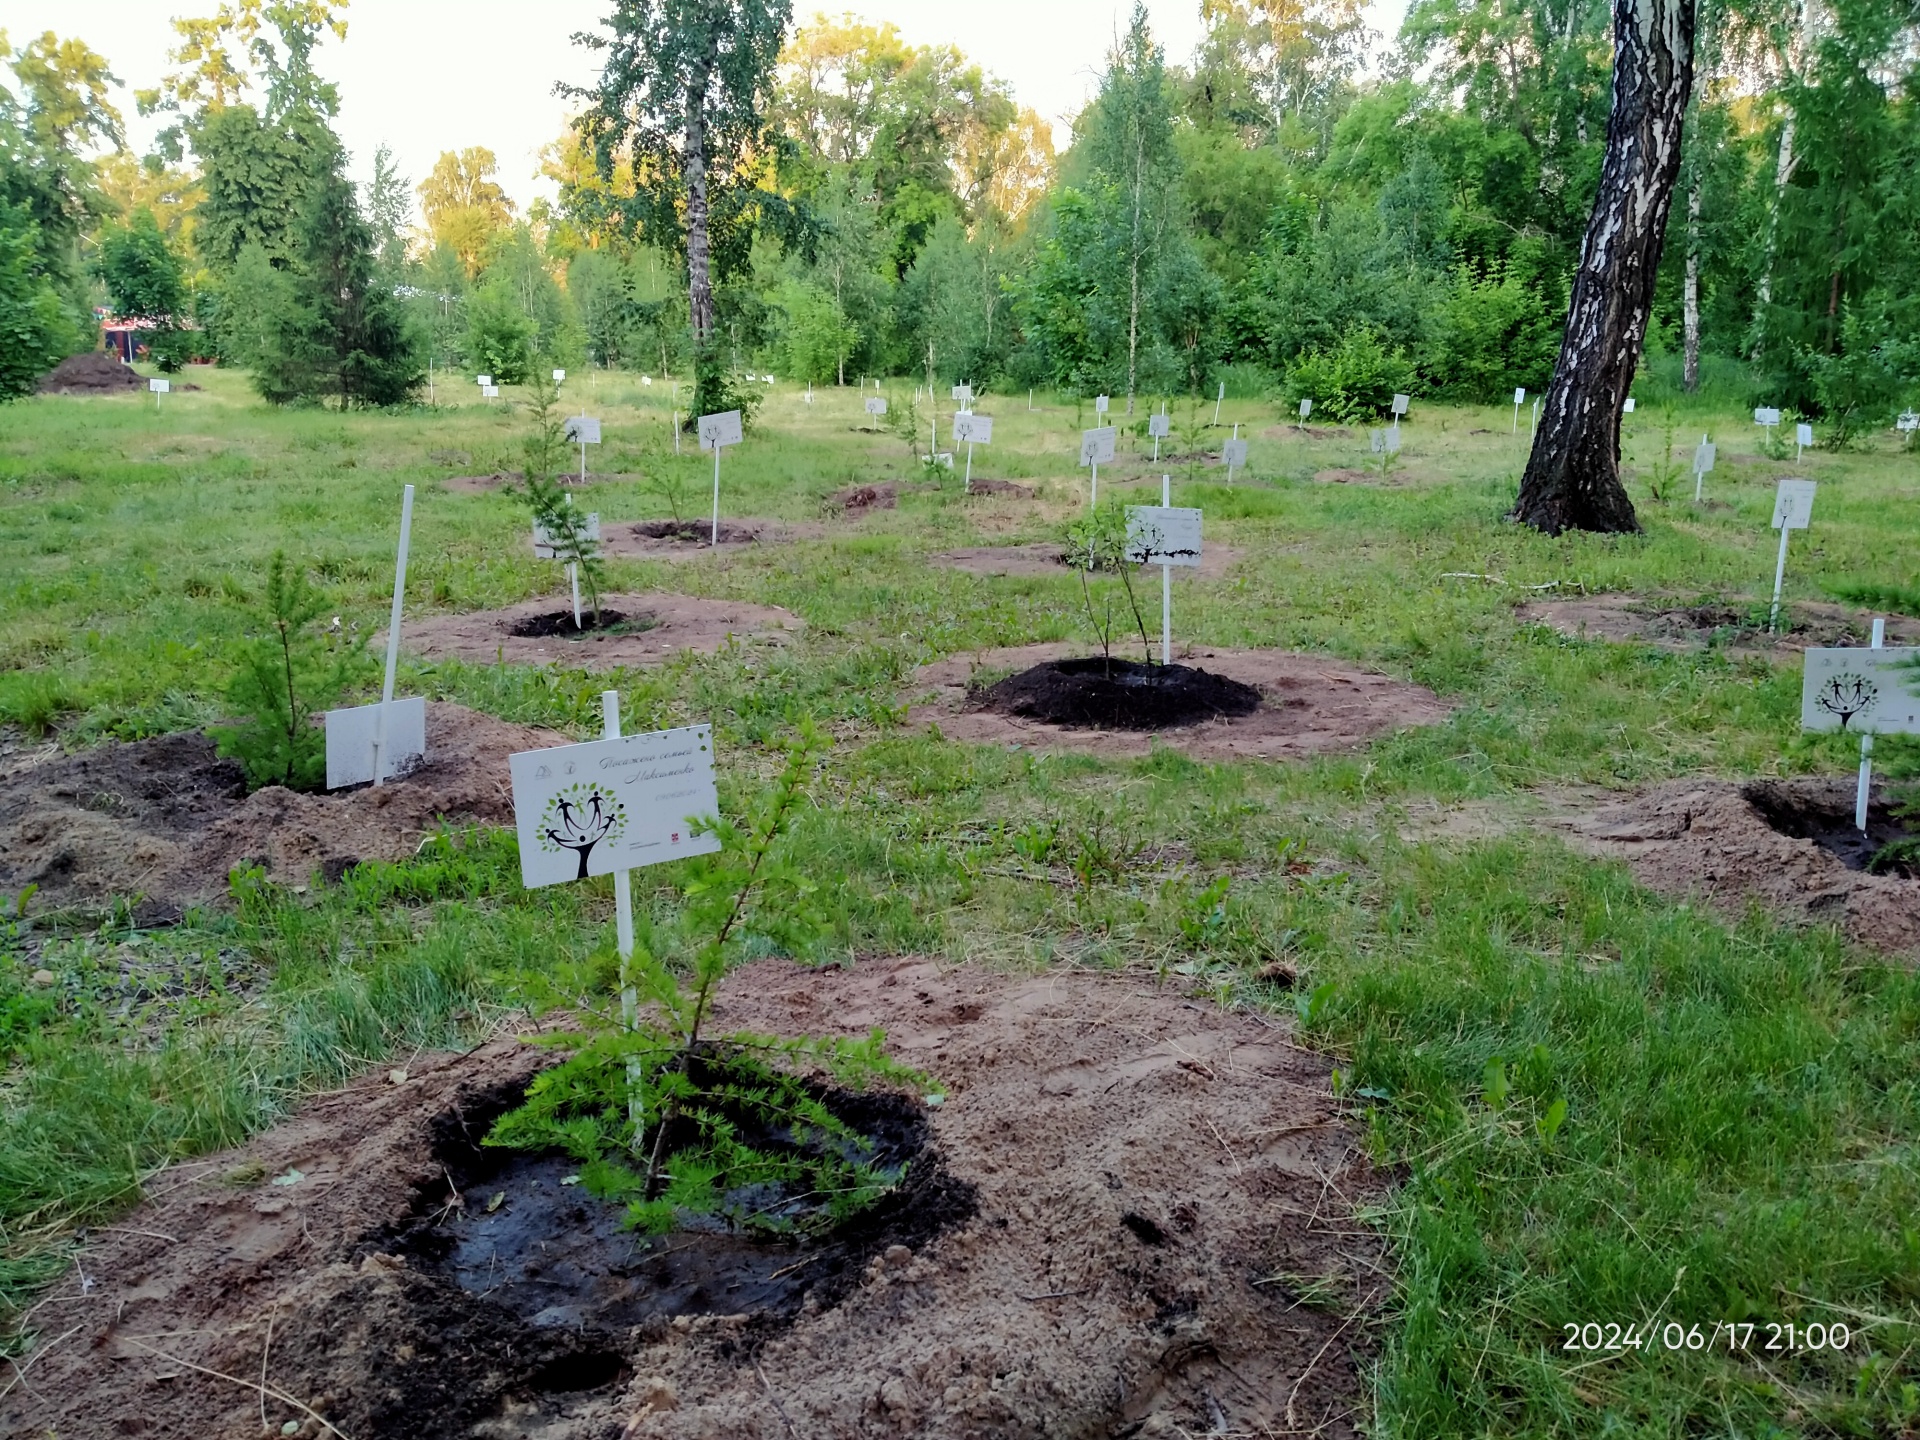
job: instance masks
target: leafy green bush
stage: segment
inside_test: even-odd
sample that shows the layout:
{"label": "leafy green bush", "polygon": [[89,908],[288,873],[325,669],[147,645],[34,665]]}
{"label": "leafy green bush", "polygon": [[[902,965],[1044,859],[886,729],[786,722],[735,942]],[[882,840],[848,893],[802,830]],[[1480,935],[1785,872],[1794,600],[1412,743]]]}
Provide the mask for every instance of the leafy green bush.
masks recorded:
{"label": "leafy green bush", "polygon": [[325,778],[325,733],[313,723],[315,717],[336,702],[356,669],[352,652],[315,628],[327,608],[326,599],[314,590],[302,569],[290,565],[284,551],[276,551],[270,562],[265,591],[264,631],[243,643],[237,670],[226,695],[243,717],[237,724],[212,728],[221,755],[240,761],[251,789],[275,784],[296,790],[317,790]]}
{"label": "leafy green bush", "polygon": [[1467,400],[1492,404],[1520,384],[1532,391],[1544,390],[1552,374],[1564,321],[1564,307],[1553,304],[1511,272],[1483,278],[1462,267],[1434,317],[1431,338],[1423,350],[1422,369],[1436,391]]}
{"label": "leafy green bush", "polygon": [[1802,349],[1799,356],[1828,430],[1823,441],[1831,448],[1845,448],[1863,431],[1889,423],[1903,396],[1910,396],[1920,381],[1920,340],[1898,337],[1884,305],[1856,306],[1848,302],[1842,319],[1840,352],[1831,354]]}
{"label": "leafy green bush", "polygon": [[1342,424],[1358,422],[1389,412],[1393,394],[1411,389],[1416,371],[1402,348],[1388,349],[1378,332],[1366,324],[1349,326],[1332,349],[1307,351],[1297,358],[1287,373],[1292,399],[1312,399],[1317,413]]}
{"label": "leafy green bush", "polygon": [[603,1200],[626,1204],[631,1226],[661,1234],[687,1215],[721,1215],[740,1228],[792,1232],[827,1227],[877,1200],[905,1176],[876,1162],[867,1141],[825,1105],[819,1087],[798,1072],[803,1065],[856,1088],[877,1079],[923,1087],[925,1079],[887,1059],[879,1030],[862,1041],[705,1033],[714,988],[742,952],[749,928],[785,950],[806,949],[823,924],[812,900],[813,887],[778,848],[816,764],[822,742],[810,726],[790,750],[782,774],[760,798],[745,829],[714,819],[722,851],[688,861],[683,907],[670,923],[637,916],[634,954],[619,973],[620,1008],[588,1013],[588,1029],[550,1039],[574,1052],[530,1085],[525,1103],[497,1121],[485,1144],[537,1150],[560,1148],[580,1163],[582,1187]]}
{"label": "leafy green bush", "polygon": [[0,206],[0,403],[32,393],[39,378],[73,350],[80,340],[59,294],[36,260],[39,231],[23,214]]}
{"label": "leafy green bush", "polygon": [[764,395],[759,387],[743,383],[729,365],[719,344],[711,342],[697,350],[694,357],[694,393],[691,407],[682,424],[687,433],[695,433],[700,416],[740,410],[743,429],[749,427]]}

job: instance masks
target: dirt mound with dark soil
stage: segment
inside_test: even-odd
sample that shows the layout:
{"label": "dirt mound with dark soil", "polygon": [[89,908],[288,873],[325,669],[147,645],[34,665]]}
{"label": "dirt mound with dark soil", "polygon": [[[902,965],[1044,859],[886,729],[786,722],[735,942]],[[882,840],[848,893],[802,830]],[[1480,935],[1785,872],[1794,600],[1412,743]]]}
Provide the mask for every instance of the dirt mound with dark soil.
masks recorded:
{"label": "dirt mound with dark soil", "polygon": [[103,350],[69,356],[38,381],[37,390],[44,394],[81,395],[106,394],[148,390],[148,379]]}
{"label": "dirt mound with dark soil", "polygon": [[1386,478],[1379,471],[1350,468],[1332,468],[1320,470],[1314,474],[1315,482],[1338,484],[1369,483],[1377,483]]}
{"label": "dirt mound with dark soil", "polygon": [[1071,750],[1120,758],[1143,757],[1159,742],[1201,759],[1279,760],[1357,748],[1393,731],[1446,720],[1452,707],[1425,687],[1352,667],[1331,658],[1274,650],[1237,651],[1207,647],[1176,648],[1175,660],[1255,691],[1260,705],[1250,713],[1150,729],[1097,728],[1083,724],[1060,724],[985,707],[980,698],[1003,678],[1062,661],[1084,660],[1083,647],[1053,642],[956,657],[921,668],[916,677],[925,698],[909,712],[909,724],[936,726],[949,739],[1043,750]]}
{"label": "dirt mound with dark soil", "polygon": [[1031,498],[1035,492],[1033,488],[1005,480],[976,478],[967,483],[965,494],[972,496],[1000,495],[1015,498]]}
{"label": "dirt mound with dark soil", "polygon": [[1698,895],[1735,914],[1753,900],[1788,917],[1837,925],[1855,942],[1890,953],[1920,955],[1920,881],[1903,874],[1873,874],[1863,868],[1872,853],[1906,833],[1881,793],[1871,796],[1868,833],[1864,841],[1853,825],[1856,786],[1852,777],[1740,782],[1707,780],[1676,781],[1563,822],[1580,843],[1602,853],[1624,857],[1643,884],[1671,896]]}
{"label": "dirt mound with dark soil", "polygon": [[683,651],[713,653],[733,639],[780,642],[803,627],[801,620],[781,608],[744,602],[656,592],[602,595],[602,615],[619,615],[618,622],[595,629],[575,629],[571,607],[557,608],[552,598],[535,599],[495,610],[410,619],[402,630],[403,648],[429,659],[452,657],[480,664],[556,664],[593,671],[667,662]]}
{"label": "dirt mound with dark soil", "polygon": [[[1796,654],[1807,648],[1866,644],[1869,638],[1873,612],[1828,602],[1800,601],[1782,603],[1782,634],[1766,631],[1770,601],[1739,598],[1682,603],[1674,597],[1610,594],[1571,599],[1530,602],[1516,607],[1517,620],[1546,625],[1569,637],[1644,642],[1679,652],[1716,644],[1731,650]],[[1888,645],[1920,644],[1920,621],[1896,616],[1886,623]]]}
{"label": "dirt mound with dark soil", "polygon": [[893,509],[897,507],[900,486],[898,482],[883,482],[879,484],[852,486],[833,493],[827,500],[828,507],[843,514],[858,514],[877,509]]}
{"label": "dirt mound with dark soil", "polygon": [[[154,1198],[112,1228],[97,1230],[33,1317],[42,1341],[20,1362],[31,1380],[0,1399],[0,1432],[193,1440],[282,1430],[366,1440],[782,1440],[864,1436],[1012,1440],[1056,1436],[1355,1435],[1374,1310],[1385,1291],[1380,1244],[1353,1216],[1379,1189],[1328,1087],[1328,1061],[1291,1046],[1285,1026],[1200,1003],[1132,976],[1064,972],[1021,978],[905,960],[816,972],[769,960],[739,972],[724,984],[716,1024],[777,1034],[887,1032],[891,1051],[945,1086],[921,1160],[968,1194],[939,1224],[873,1235],[817,1280],[814,1247],[759,1241],[762,1282],[785,1269],[805,1282],[798,1304],[755,1307],[746,1262],[734,1282],[717,1269],[699,1298],[657,1294],[653,1279],[699,1231],[651,1243],[626,1234],[623,1263],[572,1269],[591,1202],[537,1174],[464,1183],[461,1166],[499,1098],[523,1084],[551,1053],[501,1041],[464,1056],[432,1056],[318,1101],[245,1148],[174,1168],[147,1187]],[[495,1252],[493,1279],[477,1291],[416,1243],[425,1234],[477,1250],[487,1216],[536,1215],[570,1246],[523,1296],[530,1249],[518,1241]]]}
{"label": "dirt mound with dark soil", "polygon": [[361,860],[397,860],[410,855],[442,824],[512,824],[507,758],[511,753],[566,742],[553,732],[515,725],[451,704],[430,703],[427,712],[427,762],[399,780],[327,794],[299,794],[274,785],[247,795],[239,765],[217,756],[212,738],[194,731],[49,757],[9,777],[0,799],[0,893],[38,884],[35,907],[102,904],[118,897],[144,897],[135,913],[151,924],[177,919],[184,907],[222,898],[232,868],[260,863],[277,882],[304,885],[317,874],[333,880]]}
{"label": "dirt mound with dark soil", "polygon": [[1154,730],[1252,714],[1261,705],[1261,692],[1250,685],[1182,664],[1151,665],[1103,656],[1044,662],[980,690],[974,699],[981,707],[1012,716],[1064,726],[1129,730]]}
{"label": "dirt mound with dark soil", "polygon": [[[1038,542],[1011,546],[964,547],[934,554],[930,559],[936,565],[987,577],[1038,577],[1072,575],[1076,571],[1062,559],[1060,542]],[[1174,567],[1174,578],[1188,577],[1217,578],[1229,572],[1242,556],[1237,546],[1203,543],[1200,567]],[[1157,567],[1142,567],[1140,573],[1157,572]]]}

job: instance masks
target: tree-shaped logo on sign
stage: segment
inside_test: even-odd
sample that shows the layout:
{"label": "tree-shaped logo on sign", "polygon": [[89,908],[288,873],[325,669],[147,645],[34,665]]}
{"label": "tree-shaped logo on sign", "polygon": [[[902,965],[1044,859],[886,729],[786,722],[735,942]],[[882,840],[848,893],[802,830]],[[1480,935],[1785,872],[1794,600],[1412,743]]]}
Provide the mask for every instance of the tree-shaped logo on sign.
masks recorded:
{"label": "tree-shaped logo on sign", "polygon": [[553,795],[547,805],[540,824],[541,848],[549,853],[571,851],[579,857],[576,879],[588,878],[589,855],[597,845],[617,838],[626,826],[626,811],[611,791],[595,783],[587,782],[571,785]]}
{"label": "tree-shaped logo on sign", "polygon": [[1878,687],[1867,677],[1858,673],[1846,672],[1833,675],[1822,686],[1814,702],[1819,709],[1838,718],[1843,731],[1847,729],[1852,718],[1858,714],[1871,708],[1878,698]]}

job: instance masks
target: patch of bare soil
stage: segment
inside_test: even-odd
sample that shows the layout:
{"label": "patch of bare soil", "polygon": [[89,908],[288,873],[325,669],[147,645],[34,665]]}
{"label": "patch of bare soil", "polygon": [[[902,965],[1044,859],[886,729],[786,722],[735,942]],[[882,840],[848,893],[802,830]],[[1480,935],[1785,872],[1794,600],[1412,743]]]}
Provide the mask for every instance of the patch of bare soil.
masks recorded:
{"label": "patch of bare soil", "polygon": [[1747,782],[1678,780],[1621,802],[1572,816],[1561,823],[1583,844],[1601,853],[1624,857],[1643,884],[1671,895],[1697,894],[1735,913],[1753,900],[1790,917],[1838,925],[1856,943],[1890,953],[1920,954],[1920,881],[1902,874],[1870,874],[1863,868],[1870,853],[1904,834],[1881,794],[1871,798],[1866,842],[1853,827],[1855,784],[1849,777]]}
{"label": "patch of bare soil", "polygon": [[[1062,560],[1061,542],[1037,542],[1011,546],[967,547],[940,552],[930,557],[933,564],[987,577],[1036,577],[1070,575],[1076,572]],[[1202,547],[1202,561],[1199,567],[1174,567],[1175,579],[1197,575],[1210,579],[1219,578],[1228,573],[1242,556],[1238,547],[1208,543]],[[1157,567],[1142,566],[1139,573],[1157,573]]]}
{"label": "patch of bare soil", "polygon": [[611,629],[574,631],[570,603],[562,608],[549,596],[494,610],[412,619],[402,630],[402,644],[410,651],[427,659],[456,658],[476,663],[559,664],[594,671],[666,662],[682,651],[717,652],[731,639],[782,639],[801,628],[802,622],[785,609],[746,602],[655,593],[602,595],[602,607],[622,617]]}
{"label": "patch of bare soil", "polygon": [[427,706],[427,762],[399,780],[326,794],[299,794],[274,785],[247,795],[239,765],[219,757],[206,734],[188,732],[49,757],[9,777],[0,799],[0,892],[37,884],[36,906],[103,904],[117,897],[143,897],[136,914],[151,924],[176,919],[185,907],[223,897],[232,868],[260,863],[277,882],[302,885],[318,874],[334,880],[361,860],[397,860],[410,855],[441,823],[505,825],[513,821],[506,758],[514,752],[565,742],[553,732],[518,726],[454,705],[435,702]]}
{"label": "patch of bare soil", "polygon": [[38,381],[38,393],[70,395],[109,394],[131,391],[145,391],[148,387],[148,380],[114,356],[103,351],[93,351],[67,357]]}
{"label": "patch of bare soil", "polygon": [[[601,550],[605,556],[658,559],[683,559],[715,554],[714,529],[711,519],[697,517],[685,520],[656,520],[633,523],[603,524]],[[825,527],[755,519],[720,520],[718,552],[735,553],[754,546],[820,538],[828,533]]]}
{"label": "patch of bare soil", "polygon": [[1262,704],[1262,693],[1250,686],[1200,668],[1177,664],[1148,664],[1109,656],[1046,661],[975,692],[975,701],[983,707],[1013,717],[1072,727],[1135,730],[1157,730],[1252,714]]}
{"label": "patch of bare soil", "polygon": [[975,743],[1016,745],[1036,750],[1072,750],[1119,758],[1145,757],[1157,740],[1197,758],[1215,760],[1280,760],[1355,748],[1393,731],[1444,721],[1453,708],[1425,687],[1352,667],[1331,658],[1276,650],[1237,651],[1202,647],[1179,649],[1175,659],[1255,689],[1262,701],[1251,714],[1150,731],[1068,726],[991,710],[981,703],[982,678],[1084,655],[1085,647],[1051,642],[952,658],[922,668],[915,678],[933,694],[910,711],[909,724],[934,725],[948,738]]}
{"label": "patch of bare soil", "polygon": [[939,486],[931,482],[885,481],[847,487],[828,495],[825,505],[830,512],[851,517],[875,510],[896,508],[900,495],[913,492],[939,490]]}
{"label": "patch of bare soil", "polygon": [[[1873,613],[1830,602],[1802,601],[1782,603],[1783,634],[1773,635],[1766,631],[1768,602],[1738,599],[1685,604],[1673,597],[1608,594],[1580,598],[1529,602],[1516,607],[1515,616],[1524,623],[1543,624],[1571,637],[1647,642],[1676,652],[1716,643],[1731,649],[1797,653],[1807,648],[1866,644]],[[1920,644],[1920,621],[1894,616],[1887,621],[1888,644]]]}
{"label": "patch of bare soil", "polygon": [[784,1034],[886,1030],[893,1053],[943,1081],[945,1104],[918,1114],[925,1144],[909,1176],[941,1175],[941,1185],[863,1231],[807,1246],[683,1231],[662,1243],[611,1230],[563,1171],[487,1175],[472,1142],[546,1056],[512,1041],[411,1062],[399,1084],[381,1076],[319,1100],[246,1147],[159,1176],[140,1210],[93,1237],[34,1318],[48,1340],[0,1408],[5,1433],[200,1439],[268,1431],[385,1440],[780,1440],[880,1436],[951,1440],[1355,1433],[1371,1311],[1385,1289],[1380,1244],[1352,1216],[1379,1186],[1327,1086],[1327,1061],[1291,1046],[1286,1029],[1126,977],[1070,972],[1023,978],[899,959],[828,972],[763,961],[725,982],[720,1024]]}
{"label": "patch of bare soil", "polygon": [[1353,468],[1328,468],[1316,472],[1314,476],[1315,481],[1321,483],[1345,484],[1360,483],[1376,483],[1385,479],[1379,471]]}
{"label": "patch of bare soil", "polygon": [[966,484],[965,494],[973,497],[998,495],[1022,499],[1032,498],[1036,492],[1034,488],[1009,481],[976,477]]}

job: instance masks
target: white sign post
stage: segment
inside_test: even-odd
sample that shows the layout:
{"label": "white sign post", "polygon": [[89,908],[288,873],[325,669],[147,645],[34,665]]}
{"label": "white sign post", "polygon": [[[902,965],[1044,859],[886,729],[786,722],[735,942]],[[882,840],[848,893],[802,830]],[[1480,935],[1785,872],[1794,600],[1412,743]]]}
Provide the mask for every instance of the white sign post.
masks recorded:
{"label": "white sign post", "polygon": [[1157,463],[1159,456],[1160,441],[1170,435],[1170,417],[1164,412],[1149,417],[1149,434],[1153,441],[1153,462]]}
{"label": "white sign post", "polygon": [[601,443],[601,421],[597,418],[583,415],[566,419],[565,426],[566,437],[580,446],[580,482],[584,485],[587,481],[586,445]]}
{"label": "white sign post", "polygon": [[566,380],[567,376],[566,370],[562,368],[556,368],[551,371],[551,378],[554,384],[558,385]]}
{"label": "white sign post", "polygon": [[1781,411],[1776,407],[1756,407],[1753,413],[1754,423],[1763,429],[1763,443],[1771,438],[1770,431],[1781,423]]}
{"label": "white sign post", "polygon": [[1304,427],[1312,412],[1314,401],[1310,398],[1301,398],[1298,412],[1300,425]]}
{"label": "white sign post", "polygon": [[157,395],[170,393],[170,379],[156,377],[149,380],[149,389],[151,393]]}
{"label": "white sign post", "polygon": [[1245,467],[1247,460],[1248,443],[1245,439],[1231,438],[1223,443],[1223,460],[1227,467],[1227,484],[1231,487],[1236,469]]}
{"label": "white sign post", "polygon": [[959,407],[961,413],[970,413],[972,408],[973,392],[970,384],[957,384],[951,388],[951,399],[955,401]]}
{"label": "white sign post", "polygon": [[1163,578],[1162,664],[1171,664],[1171,570],[1174,566],[1197,567],[1201,564],[1202,512],[1196,508],[1172,508],[1170,502],[1170,476],[1163,475],[1162,501],[1159,507],[1130,506],[1127,510],[1128,536],[1128,561],[1137,564],[1160,564]]}
{"label": "white sign post", "polygon": [[1532,403],[1530,422],[1530,436],[1537,436],[1538,417],[1540,405],[1540,401],[1537,397]]}
{"label": "white sign post", "polygon": [[1218,385],[1216,400],[1216,409],[1213,421],[1215,428],[1219,424],[1220,410],[1224,398],[1225,384],[1223,379]]}
{"label": "white sign post", "polygon": [[[887,414],[888,402],[882,397],[868,397],[864,402],[865,412],[871,417],[879,417]],[[879,427],[876,423],[870,427],[877,432]]]}
{"label": "white sign post", "polygon": [[962,411],[954,417],[952,428],[953,439],[957,442],[966,442],[967,454],[965,477],[965,487],[970,493],[971,479],[971,463],[974,445],[991,443],[993,421],[991,417],[981,416]]}
{"label": "white sign post", "polygon": [[1625,399],[1623,406],[1623,414],[1631,414],[1635,412],[1636,402],[1634,398],[1630,396]]}
{"label": "white sign post", "polygon": [[1115,454],[1116,430],[1111,425],[1083,431],[1079,462],[1083,466],[1091,466],[1092,478],[1090,493],[1090,507],[1097,505],[1098,464],[1104,462],[1111,463]]}
{"label": "white sign post", "polygon": [[1796,424],[1796,463],[1803,457],[1805,449],[1814,444],[1814,437],[1812,428],[1809,423],[1802,422]]}
{"label": "white sign post", "polygon": [[1527,393],[1524,387],[1516,387],[1513,398],[1514,413],[1513,418],[1513,433],[1517,435],[1518,415],[1519,408],[1525,403]]}
{"label": "white sign post", "polygon": [[327,789],[368,782],[377,786],[410,761],[425,754],[425,701],[418,698],[396,702],[394,695],[414,492],[413,485],[404,487],[394,591],[391,605],[381,702],[375,705],[328,712],[325,721]]}
{"label": "white sign post", "polygon": [[742,443],[743,436],[741,411],[735,410],[701,416],[697,424],[701,449],[713,451],[714,459],[714,470],[711,544],[717,550],[720,485],[721,452],[725,447]]}
{"label": "white sign post", "polygon": [[491,374],[482,374],[477,377],[477,384],[484,390],[494,384],[493,378]]}
{"label": "white sign post", "polygon": [[1714,469],[1716,456],[1716,446],[1704,435],[1696,450],[1694,460],[1694,471],[1696,478],[1696,503],[1702,500],[1704,476]]}
{"label": "white sign post", "polygon": [[1104,416],[1108,414],[1110,407],[1110,398],[1107,394],[1096,395],[1094,402],[1094,408],[1097,416]]}
{"label": "white sign post", "polygon": [[[559,558],[560,552],[554,537],[536,520],[532,527],[533,546],[536,558],[547,559]],[[572,595],[572,608],[577,629],[583,629],[576,562],[568,562],[568,574]],[[598,512],[587,515],[585,531],[587,539],[597,543],[601,537]],[[572,496],[570,492],[565,497],[566,504],[571,508]]]}
{"label": "white sign post", "polygon": [[1920,698],[1914,693],[1915,666],[1920,663],[1920,647],[1884,647],[1884,619],[1874,620],[1871,648],[1809,648],[1805,653],[1802,704],[1802,727],[1810,731],[1858,733],[1862,740],[1855,809],[1856,828],[1866,829],[1874,734],[1920,734]]}
{"label": "white sign post", "polygon": [[1809,529],[1811,512],[1817,486],[1815,481],[1802,479],[1783,479],[1778,486],[1771,526],[1781,532],[1768,633],[1776,631],[1789,538],[1794,529]]}
{"label": "white sign post", "polygon": [[1900,414],[1896,419],[1896,429],[1907,437],[1905,444],[1911,446],[1913,436],[1916,432],[1920,432],[1920,413],[1910,409]]}

